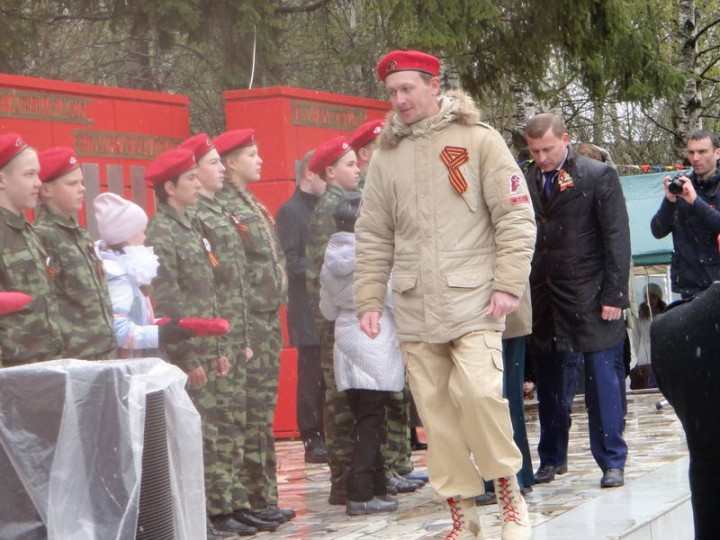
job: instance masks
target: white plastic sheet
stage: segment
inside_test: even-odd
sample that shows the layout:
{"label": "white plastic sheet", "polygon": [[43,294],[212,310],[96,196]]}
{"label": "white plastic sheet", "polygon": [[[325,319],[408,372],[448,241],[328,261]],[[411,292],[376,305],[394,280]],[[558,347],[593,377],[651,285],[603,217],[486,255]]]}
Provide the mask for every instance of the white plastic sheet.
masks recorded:
{"label": "white plastic sheet", "polygon": [[0,538],[37,538],[87,540],[125,540],[135,537],[138,519],[142,462],[146,394],[162,390],[164,395],[174,519],[175,538],[179,540],[204,539],[206,535],[201,426],[199,415],[184,389],[186,376],[181,370],[157,358],[92,362],[76,360],[60,360],[10,368],[0,369],[0,445],[5,454],[0,461]]}

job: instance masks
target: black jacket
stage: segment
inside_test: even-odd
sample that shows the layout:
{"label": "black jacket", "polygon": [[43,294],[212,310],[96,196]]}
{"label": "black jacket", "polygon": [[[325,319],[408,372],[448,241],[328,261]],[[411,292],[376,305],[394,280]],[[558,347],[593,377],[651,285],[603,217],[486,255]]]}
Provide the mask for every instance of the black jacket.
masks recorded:
{"label": "black jacket", "polygon": [[716,171],[708,180],[698,181],[694,172],[688,175],[698,195],[695,203],[691,205],[679,198],[674,204],[664,198],[658,211],[651,221],[651,230],[654,237],[663,238],[672,232],[673,248],[671,271],[672,290],[684,297],[689,297],[707,288],[716,280],[720,280],[720,255],[718,251],[717,237],[720,232],[720,189],[720,172]]}
{"label": "black jacket", "polygon": [[286,259],[288,279],[288,325],[290,342],[292,346],[299,347],[319,344],[318,331],[309,307],[306,286],[306,278],[307,260],[305,255],[308,232],[311,215],[318,198],[297,188],[294,194],[278,211],[276,218],[279,237]]}
{"label": "black jacket", "polygon": [[625,201],[617,173],[609,166],[576,153],[571,147],[563,167],[573,180],[563,190],[555,183],[553,195],[547,203],[541,196],[543,176],[539,167],[533,162],[526,169],[527,182],[534,208],[538,230],[530,277],[533,318],[532,349],[537,352],[551,352],[554,342],[557,351],[591,352],[605,350],[618,344],[625,336],[625,320],[603,321],[601,315],[602,305],[624,308],[628,307],[628,284],[631,258],[629,222]]}

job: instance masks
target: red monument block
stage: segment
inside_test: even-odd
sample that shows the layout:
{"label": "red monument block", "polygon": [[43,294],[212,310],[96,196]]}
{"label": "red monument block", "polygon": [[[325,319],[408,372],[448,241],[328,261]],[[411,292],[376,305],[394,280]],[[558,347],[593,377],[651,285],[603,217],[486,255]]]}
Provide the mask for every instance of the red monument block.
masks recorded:
{"label": "red monument block", "polygon": [[[21,133],[28,143],[38,149],[61,145],[74,147],[82,163],[86,184],[86,207],[102,191],[111,191],[135,201],[152,214],[154,207],[152,192],[147,189],[143,180],[144,167],[159,153],[175,146],[189,135],[189,102],[188,97],[151,92],[0,74],[0,132],[14,131]],[[95,234],[94,216],[83,208],[78,220]]]}

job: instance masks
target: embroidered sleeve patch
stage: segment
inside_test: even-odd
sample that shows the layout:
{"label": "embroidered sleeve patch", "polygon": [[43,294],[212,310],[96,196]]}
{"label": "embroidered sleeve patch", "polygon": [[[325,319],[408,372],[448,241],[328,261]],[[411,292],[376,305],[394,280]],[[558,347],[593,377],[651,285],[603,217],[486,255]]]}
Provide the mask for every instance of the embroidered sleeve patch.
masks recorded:
{"label": "embroidered sleeve patch", "polygon": [[448,169],[449,173],[449,180],[454,189],[459,193],[462,194],[467,190],[468,184],[459,168],[469,160],[468,152],[466,148],[450,146],[446,146],[440,154],[441,159]]}
{"label": "embroidered sleeve patch", "polygon": [[529,204],[530,200],[528,195],[520,195],[516,196],[511,196],[510,198],[510,202],[512,206],[514,206],[520,204]]}

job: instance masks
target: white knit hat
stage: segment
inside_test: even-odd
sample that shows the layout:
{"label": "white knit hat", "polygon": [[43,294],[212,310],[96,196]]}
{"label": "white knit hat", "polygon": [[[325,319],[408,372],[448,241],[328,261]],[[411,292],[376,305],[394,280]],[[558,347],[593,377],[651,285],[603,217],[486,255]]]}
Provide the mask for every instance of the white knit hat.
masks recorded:
{"label": "white knit hat", "polygon": [[124,243],[146,228],[148,221],[146,213],[140,206],[113,193],[106,192],[99,195],[94,199],[95,216],[98,226],[99,238],[110,246]]}

